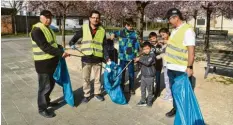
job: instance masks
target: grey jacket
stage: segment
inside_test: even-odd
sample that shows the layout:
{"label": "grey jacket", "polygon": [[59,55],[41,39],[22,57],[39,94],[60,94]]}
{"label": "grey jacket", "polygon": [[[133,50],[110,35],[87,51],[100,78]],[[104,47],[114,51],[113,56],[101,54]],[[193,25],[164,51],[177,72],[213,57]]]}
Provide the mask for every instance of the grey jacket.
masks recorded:
{"label": "grey jacket", "polygon": [[151,53],[149,55],[145,55],[141,57],[140,56],[139,62],[142,66],[141,67],[141,72],[142,76],[147,77],[154,77],[156,72],[155,69],[155,55]]}

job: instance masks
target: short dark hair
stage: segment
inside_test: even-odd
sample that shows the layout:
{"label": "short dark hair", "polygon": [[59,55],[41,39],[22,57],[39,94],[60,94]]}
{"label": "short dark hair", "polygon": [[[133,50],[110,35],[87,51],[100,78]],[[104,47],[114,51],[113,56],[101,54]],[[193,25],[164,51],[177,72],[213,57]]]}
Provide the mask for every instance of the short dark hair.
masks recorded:
{"label": "short dark hair", "polygon": [[147,46],[151,48],[152,46],[150,42],[147,41],[142,44],[142,48],[146,47]]}
{"label": "short dark hair", "polygon": [[100,18],[101,16],[100,12],[96,10],[92,10],[90,13],[89,17],[92,17],[93,14],[98,14]]}
{"label": "short dark hair", "polygon": [[124,22],[124,25],[133,25],[134,23],[133,18],[126,18]]}
{"label": "short dark hair", "polygon": [[150,32],[149,37],[148,35],[149,38],[153,37],[157,37],[157,34],[154,32]]}
{"label": "short dark hair", "polygon": [[169,29],[167,28],[161,28],[159,31],[159,33],[168,33],[166,34],[170,35]]}

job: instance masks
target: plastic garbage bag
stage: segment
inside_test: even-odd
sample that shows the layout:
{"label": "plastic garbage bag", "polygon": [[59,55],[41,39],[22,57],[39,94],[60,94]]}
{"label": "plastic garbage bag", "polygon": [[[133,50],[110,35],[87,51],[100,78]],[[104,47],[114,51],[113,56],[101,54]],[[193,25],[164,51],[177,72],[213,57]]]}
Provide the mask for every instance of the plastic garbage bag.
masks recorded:
{"label": "plastic garbage bag", "polygon": [[104,71],[104,88],[109,96],[110,96],[111,99],[114,103],[123,105],[126,104],[127,104],[125,97],[120,85],[121,84],[121,80],[122,76],[117,77],[120,72],[122,71],[121,67],[116,64],[113,62],[110,63],[112,64],[106,64],[106,67],[104,68],[109,69]]}
{"label": "plastic garbage bag", "polygon": [[176,113],[174,123],[174,125],[205,125],[203,117],[198,103],[195,95],[192,89],[191,84],[186,73],[185,74],[178,77],[174,79],[174,83],[172,86],[173,97],[176,105]]}
{"label": "plastic garbage bag", "polygon": [[56,83],[63,87],[63,92],[64,98],[67,103],[68,104],[73,107],[74,105],[74,100],[72,88],[69,74],[65,59],[64,58],[60,58],[59,62],[53,75],[53,79],[54,78]]}

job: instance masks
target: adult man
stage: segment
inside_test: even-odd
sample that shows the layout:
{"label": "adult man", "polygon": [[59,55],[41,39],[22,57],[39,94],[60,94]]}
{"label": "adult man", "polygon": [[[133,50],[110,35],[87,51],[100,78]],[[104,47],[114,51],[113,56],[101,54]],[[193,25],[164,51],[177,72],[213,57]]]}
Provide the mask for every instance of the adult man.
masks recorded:
{"label": "adult man", "polygon": [[100,18],[101,16],[99,12],[95,10],[94,10],[90,13],[89,20],[89,24],[83,24],[82,30],[77,31],[73,38],[71,40],[69,44],[70,44],[71,48],[75,49],[75,44],[78,40],[78,39],[82,38],[81,45],[81,50],[84,55],[81,59],[82,61],[82,73],[84,81],[83,88],[84,93],[84,97],[82,101],[83,103],[87,103],[89,101],[90,97],[90,92],[91,88],[90,83],[90,78],[92,69],[92,67],[95,74],[94,87],[94,94],[96,99],[100,101],[104,101],[104,99],[101,94],[101,85],[100,78],[102,66],[103,56],[107,62],[110,61],[109,57],[108,57],[106,41],[105,32],[104,28],[101,26],[100,22]]}
{"label": "adult man", "polygon": [[[169,38],[166,50],[165,62],[166,60],[167,64],[167,65],[169,80],[172,87],[175,82],[176,78],[177,78],[187,73],[188,77],[190,77],[190,83],[191,81],[191,77],[193,74],[193,67],[195,51],[195,34],[193,30],[190,25],[187,24],[182,21],[183,19],[181,12],[177,9],[173,8],[167,11],[166,18],[167,20],[168,18],[170,25],[171,23],[174,28]],[[173,104],[174,108],[169,112],[165,114],[167,117],[171,117],[175,115],[176,111],[176,106],[175,101],[174,99]]]}
{"label": "adult man", "polygon": [[40,14],[40,22],[34,25],[33,25],[32,29],[31,34],[33,53],[33,57],[34,59],[36,72],[38,73],[39,85],[38,98],[38,102],[39,114],[45,117],[50,118],[55,116],[56,115],[52,112],[47,111],[48,106],[55,106],[59,104],[57,103],[51,103],[49,97],[54,87],[55,83],[54,79],[53,78],[53,74],[57,66],[60,57],[66,58],[65,57],[69,56],[69,54],[63,51],[62,46],[58,44],[57,43],[55,34],[49,27],[51,23],[52,19],[52,15],[50,11],[46,10],[43,10]]}
{"label": "adult man", "polygon": [[[122,69],[125,68],[126,65],[138,55],[140,45],[139,44],[138,36],[136,32],[133,28],[133,19],[131,18],[129,18],[125,20],[125,28],[122,29],[122,30],[114,32],[111,36],[111,39],[114,39],[114,37],[119,37],[119,52],[118,57],[120,60],[120,65]],[[133,61],[128,65],[129,81],[129,92],[133,95],[135,94],[134,85],[134,61]],[[121,85],[123,90],[124,90],[125,74],[125,70],[122,74],[122,78]]]}

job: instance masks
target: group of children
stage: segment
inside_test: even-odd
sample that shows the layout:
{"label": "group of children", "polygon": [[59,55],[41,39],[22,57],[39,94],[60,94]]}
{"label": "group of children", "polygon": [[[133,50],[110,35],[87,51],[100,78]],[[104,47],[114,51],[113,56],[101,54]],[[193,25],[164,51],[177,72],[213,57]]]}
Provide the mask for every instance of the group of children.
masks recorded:
{"label": "group of children", "polygon": [[[166,93],[164,97],[162,98],[165,100],[172,100],[172,96],[170,87],[169,83],[169,79],[167,73],[166,63],[163,59],[165,52],[166,47],[167,45],[167,41],[169,37],[170,33],[168,29],[167,28],[163,28],[159,30],[159,33],[162,39],[158,40],[157,34],[155,32],[151,32],[148,37],[148,41],[143,42],[142,47],[142,52],[143,52],[142,56],[135,58],[134,61],[135,62],[139,63],[141,66],[141,99],[137,105],[140,106],[146,106],[151,107],[153,103],[153,98],[155,97],[159,97],[160,95],[160,77],[162,69],[163,69],[164,73],[164,80],[166,88]],[[156,89],[154,89],[154,83],[156,83]],[[147,98],[146,96],[146,89],[148,93],[148,94]]]}

